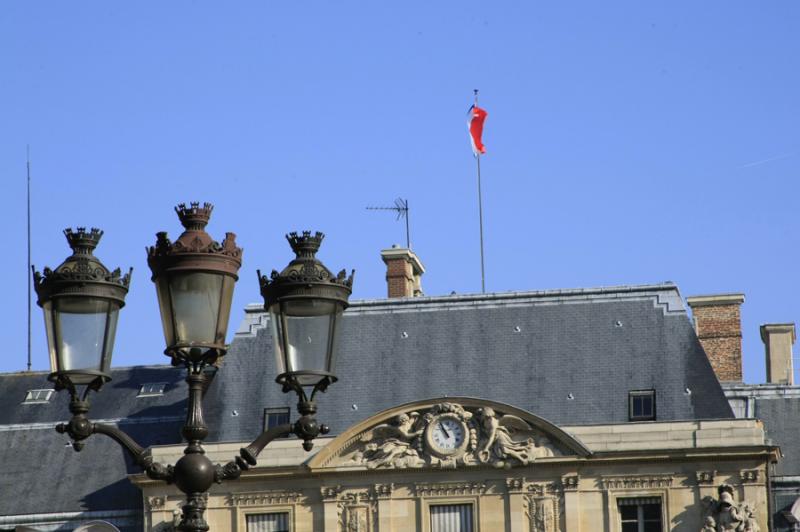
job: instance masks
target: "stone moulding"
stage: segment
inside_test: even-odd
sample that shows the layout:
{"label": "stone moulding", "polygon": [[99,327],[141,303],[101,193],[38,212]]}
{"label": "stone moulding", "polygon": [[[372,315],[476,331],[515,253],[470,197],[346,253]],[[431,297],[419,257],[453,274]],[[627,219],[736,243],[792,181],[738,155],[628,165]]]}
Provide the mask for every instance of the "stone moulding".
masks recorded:
{"label": "stone moulding", "polygon": [[562,486],[556,482],[539,482],[529,481],[524,477],[510,477],[505,479],[506,490],[509,494],[516,493],[525,493],[530,494],[536,497],[553,496],[559,496],[563,490]]}
{"label": "stone moulding", "polygon": [[233,493],[228,495],[228,506],[274,505],[285,504],[293,504],[298,502],[302,499],[303,495],[300,490],[275,490],[271,491],[242,493]]}
{"label": "stone moulding", "polygon": [[487,492],[487,485],[482,482],[457,482],[455,483],[416,483],[414,486],[416,497],[423,497],[454,496],[463,495],[482,495]]}
{"label": "stone moulding", "polygon": [[634,475],[626,475],[622,476],[605,476],[600,479],[601,487],[606,490],[617,489],[640,489],[667,488],[671,487],[674,479],[673,475],[648,475],[644,476]]}

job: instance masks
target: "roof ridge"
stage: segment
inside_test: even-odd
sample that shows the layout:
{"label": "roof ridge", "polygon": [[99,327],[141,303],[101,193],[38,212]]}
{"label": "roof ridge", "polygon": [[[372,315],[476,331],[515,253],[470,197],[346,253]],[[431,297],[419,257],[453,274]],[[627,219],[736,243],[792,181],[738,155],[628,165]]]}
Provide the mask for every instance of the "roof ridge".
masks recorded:
{"label": "roof ridge", "polygon": [[[392,304],[415,304],[429,302],[457,302],[472,301],[476,302],[487,301],[510,300],[522,298],[548,297],[559,296],[583,296],[601,294],[629,294],[641,292],[670,291],[678,292],[678,286],[670,280],[662,283],[633,285],[617,285],[593,287],[552,289],[516,291],[491,292],[483,294],[477,293],[411,297],[401,298],[378,298],[351,300],[350,307]],[[259,303],[250,303],[245,306],[245,312],[265,312],[263,304]]]}

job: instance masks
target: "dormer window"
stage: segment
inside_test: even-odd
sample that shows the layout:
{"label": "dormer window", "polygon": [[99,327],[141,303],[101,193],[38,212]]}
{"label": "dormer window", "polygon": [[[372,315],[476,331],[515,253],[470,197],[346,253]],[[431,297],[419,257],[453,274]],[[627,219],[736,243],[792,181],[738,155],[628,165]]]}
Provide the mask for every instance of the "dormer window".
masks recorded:
{"label": "dormer window", "polygon": [[629,392],[629,421],[652,421],[656,419],[655,390],[639,390]]}
{"label": "dormer window", "polygon": [[27,391],[26,396],[22,404],[33,404],[48,403],[54,391],[53,389],[39,389],[37,390],[31,390]]}
{"label": "dormer window", "polygon": [[147,383],[142,385],[137,396],[138,397],[147,397],[160,396],[164,394],[164,390],[166,386],[166,383],[162,382],[160,383]]}

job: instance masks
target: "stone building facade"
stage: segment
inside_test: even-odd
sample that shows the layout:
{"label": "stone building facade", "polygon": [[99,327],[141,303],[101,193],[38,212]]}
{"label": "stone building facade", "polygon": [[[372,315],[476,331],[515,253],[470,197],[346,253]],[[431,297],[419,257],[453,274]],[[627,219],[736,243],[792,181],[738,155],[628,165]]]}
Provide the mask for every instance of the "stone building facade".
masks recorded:
{"label": "stone building facade", "polygon": [[[777,449],[765,443],[763,426],[755,420],[687,421],[559,427],[523,410],[490,401],[451,397],[410,403],[384,411],[346,430],[338,436],[320,441],[314,454],[305,454],[296,441],[284,441],[268,451],[260,466],[245,473],[240,482],[215,488],[209,497],[207,517],[212,529],[239,532],[260,530],[255,524],[269,519],[294,532],[435,532],[443,530],[533,532],[620,532],[628,530],[674,530],[701,531],[708,518],[723,526],[719,513],[720,485],[729,487],[741,528],[722,528],[718,530],[769,530],[768,466],[777,459]],[[183,496],[140,475],[133,478],[145,495],[147,529],[170,530]],[[645,506],[661,527],[630,528],[630,516]],[[224,461],[234,455],[238,445],[224,444],[209,449],[212,458]],[[169,460],[180,455],[180,447],[155,448],[154,457]],[[443,511],[457,518],[458,526],[450,529],[436,520]],[[441,436],[442,426],[451,428],[450,439]]]}

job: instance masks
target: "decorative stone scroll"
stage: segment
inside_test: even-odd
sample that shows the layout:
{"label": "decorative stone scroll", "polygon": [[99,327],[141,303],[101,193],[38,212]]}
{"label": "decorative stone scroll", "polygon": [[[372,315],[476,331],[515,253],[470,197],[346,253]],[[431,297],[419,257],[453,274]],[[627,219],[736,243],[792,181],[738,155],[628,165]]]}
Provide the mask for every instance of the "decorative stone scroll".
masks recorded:
{"label": "decorative stone scroll", "polygon": [[575,475],[568,476],[562,477],[562,485],[564,490],[573,491],[578,489],[579,476]]}
{"label": "decorative stone scroll", "polygon": [[729,485],[723,484],[718,487],[719,498],[715,500],[711,497],[706,497],[702,500],[704,507],[703,525],[699,532],[760,532],[761,528],[755,516],[755,505],[746,501],[737,504],[734,497],[734,489]]}
{"label": "decorative stone scroll", "polygon": [[665,488],[671,487],[673,480],[673,475],[650,475],[644,476],[632,475],[630,476],[627,475],[623,476],[610,476],[602,477],[600,481],[604,490],[619,489],[642,489]]}
{"label": "decorative stone scroll", "polygon": [[759,479],[759,470],[742,470],[739,475],[742,483],[757,483]]}
{"label": "decorative stone scroll", "polygon": [[364,432],[346,453],[344,464],[363,465],[370,469],[389,468],[453,467],[486,464],[496,467],[507,467],[530,464],[539,458],[563,455],[563,451],[551,441],[544,432],[535,428],[518,416],[502,413],[489,406],[466,408],[456,403],[445,402],[436,404],[425,410],[400,413],[388,422]]}
{"label": "decorative stone scroll", "polygon": [[228,505],[233,506],[273,505],[284,504],[293,504],[298,502],[303,496],[302,492],[298,490],[270,490],[272,491],[241,493],[233,493],[228,496]]}
{"label": "decorative stone scroll", "polygon": [[708,485],[713,484],[716,475],[716,471],[712,470],[706,470],[704,471],[696,471],[696,481],[698,485]]}
{"label": "decorative stone scroll", "polygon": [[166,503],[166,498],[162,496],[149,496],[145,498],[145,503],[148,510],[159,510],[164,508]]}

